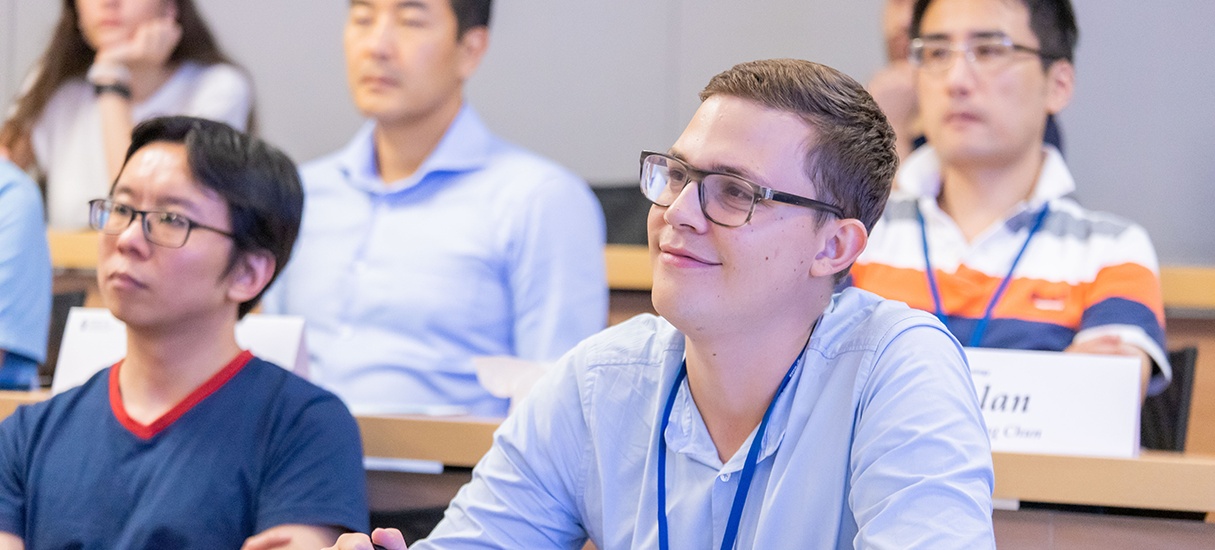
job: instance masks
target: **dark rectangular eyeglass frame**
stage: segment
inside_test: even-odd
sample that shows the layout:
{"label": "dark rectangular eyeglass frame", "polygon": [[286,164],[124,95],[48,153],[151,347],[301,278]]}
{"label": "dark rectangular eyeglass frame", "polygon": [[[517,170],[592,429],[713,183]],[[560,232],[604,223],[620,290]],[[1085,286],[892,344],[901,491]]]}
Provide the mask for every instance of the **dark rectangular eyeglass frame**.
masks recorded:
{"label": "dark rectangular eyeglass frame", "polygon": [[[762,200],[767,200],[819,210],[833,215],[840,219],[848,218],[841,208],[832,204],[772,189],[747,180],[735,174],[721,172],[700,170],[692,166],[688,162],[667,154],[642,150],[640,157],[640,168],[644,173],[644,168],[647,157],[656,156],[677,162],[686,168],[689,175],[686,184],[694,181],[698,183],[698,196],[702,211],[708,219],[726,227],[736,227],[745,225],[749,222],[754,211],[755,204]],[[705,211],[705,201],[703,179],[710,175],[726,176],[742,182],[750,186],[755,193],[755,198],[752,202],[745,221],[735,226],[729,226],[713,220]],[[669,207],[651,199],[645,189],[644,181],[640,182],[644,196],[653,203],[662,207]]]}
{"label": "dark rectangular eyeglass frame", "polygon": [[[137,217],[141,217],[141,227],[144,237],[149,243],[168,248],[179,248],[184,247],[191,232],[195,229],[205,229],[225,236],[229,238],[235,238],[232,233],[213,227],[196,222],[185,215],[164,211],[145,211],[136,209],[128,205],[118,203],[111,199],[94,199],[89,201],[90,211],[90,225],[97,231],[111,235],[118,234],[125,230]],[[148,214],[172,214],[184,220],[187,224],[186,231],[181,243],[175,246],[161,242],[152,238]],[[113,217],[113,207],[118,204],[130,208],[132,212],[131,216],[126,225],[116,232],[107,231],[104,223],[99,227],[94,224],[94,211],[106,211]]]}

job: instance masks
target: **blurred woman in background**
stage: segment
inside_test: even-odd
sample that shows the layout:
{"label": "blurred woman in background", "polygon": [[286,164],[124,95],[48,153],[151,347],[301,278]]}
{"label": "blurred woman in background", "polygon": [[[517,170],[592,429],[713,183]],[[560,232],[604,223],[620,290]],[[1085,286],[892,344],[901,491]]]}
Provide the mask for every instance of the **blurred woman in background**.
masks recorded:
{"label": "blurred woman in background", "polygon": [[214,119],[247,131],[253,122],[252,87],[246,75],[223,54],[191,0],[64,0],[60,17],[47,50],[33,71],[0,131],[0,155],[6,156],[24,169],[41,175],[45,180],[49,226],[69,230],[88,228],[88,200],[105,196],[120,167],[135,123],[156,116],[182,114]]}

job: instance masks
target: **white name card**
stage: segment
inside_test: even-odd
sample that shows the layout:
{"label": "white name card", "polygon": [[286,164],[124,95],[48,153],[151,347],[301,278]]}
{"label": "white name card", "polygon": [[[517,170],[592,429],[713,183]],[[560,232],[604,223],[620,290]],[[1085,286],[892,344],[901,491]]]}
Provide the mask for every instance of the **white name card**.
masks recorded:
{"label": "white name card", "polygon": [[[74,307],[69,313],[52,384],[52,393],[57,394],[82,384],[99,371],[115,363],[126,355],[126,326],[106,309]],[[235,336],[239,346],[250,350],[258,357],[286,368],[307,379],[307,355],[304,349],[304,318],[295,316],[249,314],[236,325]]]}
{"label": "white name card", "polygon": [[1138,455],[1140,426],[1140,360],[1133,357],[1031,351],[966,348],[972,378],[988,430],[992,451],[1122,458],[1132,458]]}

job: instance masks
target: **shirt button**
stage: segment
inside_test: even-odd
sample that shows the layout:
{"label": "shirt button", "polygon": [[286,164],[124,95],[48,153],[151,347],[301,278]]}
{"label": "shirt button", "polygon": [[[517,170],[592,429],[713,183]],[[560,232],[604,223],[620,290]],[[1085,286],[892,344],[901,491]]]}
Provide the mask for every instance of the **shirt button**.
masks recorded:
{"label": "shirt button", "polygon": [[730,478],[731,474],[729,473],[724,473],[719,476],[720,481],[724,482],[728,482]]}

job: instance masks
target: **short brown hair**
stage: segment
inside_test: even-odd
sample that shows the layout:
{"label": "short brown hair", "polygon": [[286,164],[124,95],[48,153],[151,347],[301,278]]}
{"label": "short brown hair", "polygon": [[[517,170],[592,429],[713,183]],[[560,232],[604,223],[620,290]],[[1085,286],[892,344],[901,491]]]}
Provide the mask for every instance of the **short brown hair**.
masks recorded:
{"label": "short brown hair", "polygon": [[857,218],[870,232],[883,212],[898,165],[894,131],[870,94],[852,78],[827,66],[798,59],[775,59],[743,63],[715,76],[700,94],[701,101],[720,94],[751,100],[773,109],[796,114],[812,128],[815,137],[807,151],[805,167],[819,199],[839,206],[848,218]]}

